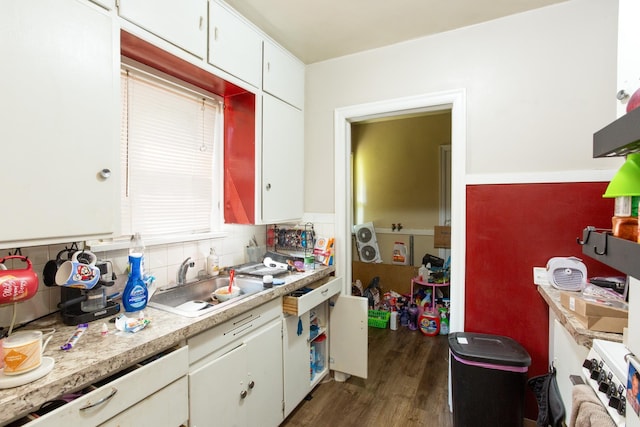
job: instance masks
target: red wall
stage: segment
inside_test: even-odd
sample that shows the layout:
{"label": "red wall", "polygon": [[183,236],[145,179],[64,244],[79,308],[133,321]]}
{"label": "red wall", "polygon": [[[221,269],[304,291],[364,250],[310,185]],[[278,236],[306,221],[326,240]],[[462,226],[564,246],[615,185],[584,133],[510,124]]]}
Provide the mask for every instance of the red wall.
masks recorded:
{"label": "red wall", "polygon": [[[581,236],[583,228],[590,225],[600,228],[611,228],[611,217],[613,213],[613,200],[601,198],[608,183],[554,183],[544,184],[473,185],[467,187],[465,331],[507,336],[519,342],[530,354],[532,362],[528,373],[529,377],[545,373],[548,368],[548,307],[533,284],[533,267],[544,267],[549,258],[556,256],[578,256],[586,264],[588,276],[619,274],[608,267],[583,255],[581,246],[575,240]],[[533,394],[527,390],[526,417],[535,420],[537,416],[537,405]]]}

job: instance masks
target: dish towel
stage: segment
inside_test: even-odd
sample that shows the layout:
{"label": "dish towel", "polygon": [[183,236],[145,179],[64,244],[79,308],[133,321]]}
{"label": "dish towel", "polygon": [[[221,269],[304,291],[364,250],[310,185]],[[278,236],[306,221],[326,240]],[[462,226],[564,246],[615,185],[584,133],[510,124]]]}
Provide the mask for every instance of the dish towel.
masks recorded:
{"label": "dish towel", "polygon": [[574,385],[572,392],[572,409],[570,423],[569,427],[616,427],[616,425],[590,386],[585,384]]}

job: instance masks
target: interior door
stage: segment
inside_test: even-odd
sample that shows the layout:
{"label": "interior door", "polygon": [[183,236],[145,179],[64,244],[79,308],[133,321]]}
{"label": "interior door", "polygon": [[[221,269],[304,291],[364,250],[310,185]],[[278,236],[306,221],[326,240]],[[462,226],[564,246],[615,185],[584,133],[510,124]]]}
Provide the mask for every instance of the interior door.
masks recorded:
{"label": "interior door", "polygon": [[330,369],[335,371],[367,379],[368,351],[368,302],[367,298],[348,295],[341,295],[333,299],[333,305],[330,310],[329,333],[330,359]]}

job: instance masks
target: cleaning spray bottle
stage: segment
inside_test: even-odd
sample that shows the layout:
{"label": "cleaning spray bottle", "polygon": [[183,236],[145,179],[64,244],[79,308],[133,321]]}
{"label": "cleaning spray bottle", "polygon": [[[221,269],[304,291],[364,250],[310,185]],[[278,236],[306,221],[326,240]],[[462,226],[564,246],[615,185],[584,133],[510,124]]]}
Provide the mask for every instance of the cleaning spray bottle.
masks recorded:
{"label": "cleaning spray bottle", "polygon": [[143,279],[142,272],[142,260],[143,258],[141,253],[131,253],[129,256],[130,269],[128,279],[123,292],[122,301],[126,312],[136,312],[142,310],[146,307],[148,298],[148,290],[146,284]]}

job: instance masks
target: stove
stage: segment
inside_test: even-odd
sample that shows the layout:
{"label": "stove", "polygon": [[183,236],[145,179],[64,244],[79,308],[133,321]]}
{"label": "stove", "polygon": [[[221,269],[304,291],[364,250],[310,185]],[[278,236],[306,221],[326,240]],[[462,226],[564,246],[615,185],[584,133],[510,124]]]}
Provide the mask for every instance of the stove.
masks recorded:
{"label": "stove", "polygon": [[586,383],[590,385],[618,427],[625,427],[625,416],[627,408],[626,401],[626,395],[628,368],[627,360],[630,353],[623,344],[604,340],[595,339],[582,368]]}

